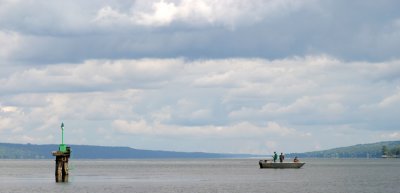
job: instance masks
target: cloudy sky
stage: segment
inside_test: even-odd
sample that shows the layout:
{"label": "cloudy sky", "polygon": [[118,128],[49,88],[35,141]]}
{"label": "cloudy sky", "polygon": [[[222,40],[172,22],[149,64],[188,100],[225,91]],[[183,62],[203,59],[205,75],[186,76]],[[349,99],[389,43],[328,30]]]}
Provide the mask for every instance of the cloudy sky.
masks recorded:
{"label": "cloudy sky", "polygon": [[65,122],[65,143],[113,146],[126,146],[145,149],[239,153],[303,152],[357,144],[400,139],[400,16],[398,0],[217,0],[94,0],[88,1],[0,0],[0,142],[45,144],[61,142],[60,123]]}

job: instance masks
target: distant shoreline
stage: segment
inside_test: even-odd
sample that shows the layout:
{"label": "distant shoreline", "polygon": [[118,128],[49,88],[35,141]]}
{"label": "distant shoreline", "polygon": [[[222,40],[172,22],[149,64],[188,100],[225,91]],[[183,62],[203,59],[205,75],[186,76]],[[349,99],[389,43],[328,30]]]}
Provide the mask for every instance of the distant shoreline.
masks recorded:
{"label": "distant shoreline", "polygon": [[[219,153],[193,152],[183,152],[154,150],[145,150],[126,147],[95,146],[91,145],[70,145],[72,149],[71,159],[76,159],[214,159],[225,159],[244,159],[270,159],[272,155],[239,154]],[[383,146],[390,150],[398,150],[395,148],[400,148],[400,141],[385,141],[387,142],[382,142],[367,144],[360,144],[352,146],[319,151],[300,153],[285,153],[286,159],[291,159],[296,156],[301,159],[310,158],[339,159],[346,158],[400,158],[400,155],[397,155],[383,156],[382,149]],[[33,144],[22,144],[0,143],[0,159],[53,159],[51,152],[58,149],[58,145],[54,144],[37,145]]]}

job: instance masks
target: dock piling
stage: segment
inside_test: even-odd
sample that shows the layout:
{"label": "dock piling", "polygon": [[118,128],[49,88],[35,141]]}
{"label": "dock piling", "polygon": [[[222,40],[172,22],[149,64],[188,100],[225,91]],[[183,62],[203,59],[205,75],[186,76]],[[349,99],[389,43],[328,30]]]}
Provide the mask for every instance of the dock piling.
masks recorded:
{"label": "dock piling", "polygon": [[56,161],[55,168],[55,178],[56,182],[68,182],[68,178],[69,172],[68,162],[70,157],[71,152],[71,148],[65,144],[64,143],[64,124],[63,121],[61,125],[62,137],[61,143],[59,146],[58,151],[53,151],[51,155],[56,156],[55,163]]}
{"label": "dock piling", "polygon": [[53,156],[56,156],[55,162],[55,178],[56,182],[68,182],[69,169],[68,164],[69,159],[71,151],[70,147],[66,147],[66,151],[65,152],[58,150],[60,151],[54,151],[52,152]]}

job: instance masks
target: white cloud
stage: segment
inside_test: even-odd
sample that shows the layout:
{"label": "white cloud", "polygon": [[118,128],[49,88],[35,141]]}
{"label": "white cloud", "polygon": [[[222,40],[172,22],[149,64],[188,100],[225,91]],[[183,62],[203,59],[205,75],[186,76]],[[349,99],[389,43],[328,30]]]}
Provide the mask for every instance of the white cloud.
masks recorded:
{"label": "white cloud", "polygon": [[97,14],[94,20],[96,22],[111,24],[117,24],[121,22],[135,25],[154,26],[162,26],[169,25],[174,22],[183,22],[189,25],[220,24],[231,27],[238,25],[253,23],[267,18],[285,14],[298,9],[312,2],[308,0],[301,1],[285,0],[252,0],[254,1],[232,0],[215,1],[211,0],[180,0],[176,1],[162,0],[154,0],[152,1],[139,1],[132,5],[130,12],[121,12],[109,6],[105,6],[98,10]]}
{"label": "white cloud", "polygon": [[150,118],[156,122],[169,122],[167,121],[171,120],[171,112],[172,110],[170,106],[165,106],[167,107],[164,107],[159,110],[157,110],[151,113]]}
{"label": "white cloud", "polygon": [[129,22],[130,19],[129,16],[123,14],[118,12],[118,11],[109,6],[106,6],[98,10],[96,17],[93,21],[102,24],[120,23],[120,22],[124,23],[125,22]]}
{"label": "white cloud", "polygon": [[53,135],[49,135],[41,137],[34,136],[30,135],[22,134],[16,134],[18,135],[14,135],[8,138],[8,141],[11,141],[15,143],[31,143],[38,144],[42,142],[43,141],[52,141],[54,137]]}
{"label": "white cloud", "polygon": [[[160,101],[160,106],[152,108],[151,114],[161,120],[174,122],[177,118],[183,120],[195,120],[203,122],[220,119],[226,122],[226,118],[245,121],[259,119],[263,116],[281,119],[287,116],[293,116],[292,120],[297,118],[313,122],[314,116],[318,117],[318,121],[329,121],[336,120],[345,121],[357,115],[352,115],[356,107],[361,106],[361,111],[368,105],[380,103],[376,106],[395,105],[399,94],[391,95],[391,89],[398,86],[396,77],[389,75],[389,82],[387,72],[396,67],[397,61],[381,63],[342,62],[334,58],[323,56],[314,56],[302,58],[290,58],[279,60],[251,59],[232,59],[187,61],[183,59],[152,59],[130,60],[91,60],[78,64],[67,64],[27,69],[9,75],[0,79],[2,90],[11,93],[48,92],[85,92],[102,93],[114,92],[118,90],[137,90],[150,99]],[[218,113],[215,105],[229,110],[225,111],[227,117]],[[386,65],[385,70],[380,70],[380,76],[371,76],[382,65]],[[248,104],[247,100],[255,101],[258,105]],[[165,108],[163,112],[157,115],[153,113]],[[385,99],[379,102],[375,101],[376,97]],[[374,89],[382,92],[371,93]],[[360,91],[369,95],[359,95]],[[23,99],[25,103],[30,100]]]}
{"label": "white cloud", "polygon": [[7,59],[11,57],[19,47],[19,46],[21,43],[21,38],[19,34],[15,32],[9,31],[1,31],[0,29],[0,59]]}
{"label": "white cloud", "polygon": [[400,132],[394,132],[392,133],[391,133],[387,135],[386,135],[383,137],[387,137],[391,139],[395,139],[399,140],[400,138]]}
{"label": "white cloud", "polygon": [[[182,59],[173,59],[157,60],[143,59],[141,60],[124,60],[108,61],[99,60],[87,61],[78,65],[73,65],[69,64],[50,66],[43,68],[34,68],[28,69],[14,73],[9,77],[0,79],[2,85],[2,89],[7,90],[39,90],[43,88],[55,90],[69,90],[70,87],[81,88],[102,87],[106,89],[117,89],[135,85],[138,87],[149,87],[158,86],[165,83],[174,76],[174,73],[179,72],[182,66]],[[118,87],[115,87],[117,82]]]}
{"label": "white cloud", "polygon": [[212,87],[221,85],[222,86],[230,85],[230,84],[234,82],[234,79],[233,81],[231,77],[230,79],[231,73],[229,72],[225,72],[227,73],[219,74],[215,74],[207,75],[206,77],[202,77],[194,81],[194,85],[196,86],[203,87],[212,86]]}
{"label": "white cloud", "polygon": [[174,3],[170,2],[166,2],[162,0],[163,1],[155,2],[152,5],[153,12],[151,13],[138,13],[136,16],[136,21],[138,24],[147,25],[165,25],[171,23],[174,19],[175,15],[179,12],[179,8],[176,7]]}
{"label": "white cloud", "polygon": [[378,106],[382,108],[393,106],[395,106],[399,107],[400,105],[400,92],[396,93],[395,95],[389,96],[385,98],[380,102],[379,102]]}
{"label": "white cloud", "polygon": [[361,109],[371,111],[381,111],[385,109],[395,109],[397,110],[400,103],[400,91],[399,93],[398,88],[394,88],[398,90],[397,91],[398,92],[392,93],[394,91],[389,92],[387,95],[380,97],[382,98],[378,101],[375,101],[371,103],[367,104],[364,104],[360,106]]}
{"label": "white cloud", "polygon": [[14,132],[18,132],[22,130],[22,126],[24,123],[23,119],[21,118],[24,116],[24,112],[19,108],[15,106],[2,106],[0,103],[0,132],[7,130]]}
{"label": "white cloud", "polygon": [[158,123],[149,123],[143,119],[137,121],[117,120],[113,121],[113,126],[115,130],[123,133],[132,134],[154,135],[158,135],[169,136],[169,135],[176,136],[199,137],[201,136],[205,137],[230,138],[253,137],[259,137],[271,135],[279,136],[298,135],[297,131],[295,129],[284,127],[275,122],[269,122],[264,126],[257,126],[247,122],[243,122],[231,125],[221,126],[208,125],[202,126],[188,126],[170,125],[166,125]]}
{"label": "white cloud", "polygon": [[[8,140],[14,135],[22,136],[22,133],[33,138],[44,139],[43,143],[51,143],[41,136],[46,134],[57,135],[55,128],[63,120],[75,126],[74,139],[70,142],[81,143],[87,142],[100,143],[100,138],[86,137],[102,128],[104,135],[101,139],[107,138],[114,145],[131,143],[129,137],[138,140],[140,136],[150,140],[173,139],[197,140],[211,140],[210,144],[219,144],[221,148],[226,148],[234,152],[231,145],[235,140],[247,144],[236,151],[249,151],[253,147],[258,153],[267,150],[266,141],[276,141],[276,147],[295,150],[300,149],[313,149],[316,142],[324,148],[341,143],[329,137],[345,138],[342,142],[350,145],[351,139],[345,136],[357,137],[357,142],[377,140],[382,132],[391,133],[398,127],[397,115],[399,78],[390,74],[391,69],[396,69],[397,61],[379,62],[347,62],[323,55],[306,57],[293,57],[277,60],[236,58],[207,60],[167,59],[115,60],[90,60],[79,63],[62,64],[25,68],[1,77],[0,82],[0,98],[1,104],[0,129],[3,135],[2,140]],[[154,148],[161,148],[171,142],[159,142],[160,147],[150,146]]]}
{"label": "white cloud", "polygon": [[280,104],[275,102],[273,103],[268,103],[263,106],[254,108],[244,107],[235,111],[230,112],[229,116],[234,120],[256,115],[261,116],[270,116],[274,117],[279,116],[297,116],[300,114],[304,114],[304,112],[308,112],[309,115],[314,115],[319,117],[319,119],[324,119],[325,116],[329,119],[333,119],[338,116],[342,116],[344,112],[345,114],[347,107],[341,102],[345,99],[343,97],[331,95],[322,95],[320,96],[312,96],[314,97],[307,96],[303,96],[297,99],[290,104]]}
{"label": "white cloud", "polygon": [[1,107],[0,105],[0,112],[9,113],[14,113],[19,111],[17,107],[9,106]]}
{"label": "white cloud", "polygon": [[265,144],[267,147],[268,148],[270,149],[270,152],[274,151],[275,148],[276,150],[277,146],[277,142],[273,141],[266,141]]}

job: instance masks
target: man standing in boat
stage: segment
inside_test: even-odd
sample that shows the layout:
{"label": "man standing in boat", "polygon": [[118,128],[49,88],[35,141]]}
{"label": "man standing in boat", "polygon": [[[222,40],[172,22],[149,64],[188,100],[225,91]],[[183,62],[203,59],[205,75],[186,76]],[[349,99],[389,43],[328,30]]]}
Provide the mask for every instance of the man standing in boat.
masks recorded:
{"label": "man standing in boat", "polygon": [[278,156],[276,152],[274,152],[273,159],[274,163],[275,163],[278,157]]}
{"label": "man standing in boat", "polygon": [[284,156],[282,152],[279,157],[280,161],[280,163],[282,163],[284,159]]}

